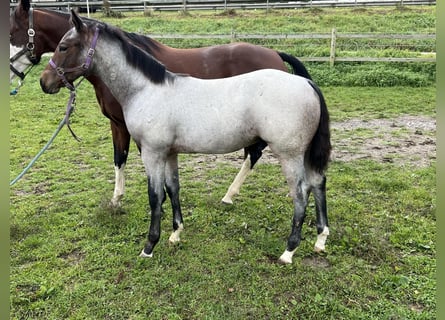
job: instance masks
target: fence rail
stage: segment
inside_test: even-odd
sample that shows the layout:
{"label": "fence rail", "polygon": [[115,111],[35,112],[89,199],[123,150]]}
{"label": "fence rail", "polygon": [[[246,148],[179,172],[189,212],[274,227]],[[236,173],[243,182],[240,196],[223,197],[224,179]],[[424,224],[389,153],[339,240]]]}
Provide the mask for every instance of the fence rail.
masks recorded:
{"label": "fence rail", "polygon": [[[346,7],[394,6],[429,5],[436,5],[436,0],[306,0],[300,1],[260,0],[138,0],[131,0],[129,1],[109,1],[111,10],[120,11],[137,11],[154,10],[158,11],[187,10],[217,10],[240,9],[278,9],[301,8]],[[74,1],[47,0],[43,1],[33,1],[34,8],[50,8],[62,10],[67,10],[78,7],[86,9],[88,4],[89,11],[102,10],[103,5],[103,1]],[[10,11],[18,4],[14,3],[10,3]]]}
{"label": "fence rail", "polygon": [[437,61],[435,52],[427,52],[433,57],[342,57],[337,56],[337,40],[362,39],[383,39],[406,40],[435,40],[436,34],[386,34],[366,33],[362,34],[342,33],[337,33],[335,27],[331,33],[305,34],[237,34],[235,31],[230,34],[218,34],[214,35],[208,34],[150,34],[150,37],[160,40],[165,39],[183,39],[187,40],[214,39],[226,40],[232,42],[244,40],[244,41],[253,40],[266,40],[305,39],[330,39],[330,53],[329,57],[299,57],[301,61],[324,62],[328,62],[333,66],[335,62],[429,62],[433,63]]}

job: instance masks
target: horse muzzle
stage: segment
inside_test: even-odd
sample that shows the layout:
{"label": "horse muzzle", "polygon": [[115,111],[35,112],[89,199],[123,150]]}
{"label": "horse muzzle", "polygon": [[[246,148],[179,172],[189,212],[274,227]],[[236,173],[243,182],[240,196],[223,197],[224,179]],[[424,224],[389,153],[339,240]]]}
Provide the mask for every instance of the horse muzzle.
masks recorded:
{"label": "horse muzzle", "polygon": [[44,71],[41,76],[40,81],[40,85],[43,92],[49,94],[54,94],[59,92],[60,91],[60,87],[64,85],[63,84],[58,78],[51,77],[53,76],[49,73],[51,72],[46,72]]}

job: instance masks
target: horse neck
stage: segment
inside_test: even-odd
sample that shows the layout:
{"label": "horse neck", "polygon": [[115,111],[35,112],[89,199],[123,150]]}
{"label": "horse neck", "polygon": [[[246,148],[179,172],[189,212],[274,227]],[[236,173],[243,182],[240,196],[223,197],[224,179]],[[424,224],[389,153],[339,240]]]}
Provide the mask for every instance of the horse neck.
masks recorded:
{"label": "horse neck", "polygon": [[89,80],[93,80],[92,85],[98,84],[101,82],[106,85],[106,86],[123,107],[124,106],[124,102],[136,96],[144,90],[150,90],[150,87],[154,85],[151,81],[147,79],[143,73],[132,66],[126,61],[126,57],[119,44],[115,42],[106,41],[102,41],[100,35],[93,60],[91,74],[88,78]]}
{"label": "horse neck", "polygon": [[40,9],[34,9],[34,27],[36,34],[36,38],[35,42],[36,48],[36,55],[40,56],[45,53],[54,52],[59,42],[62,38],[65,33],[71,28],[69,21],[69,15],[61,14],[50,10]]}

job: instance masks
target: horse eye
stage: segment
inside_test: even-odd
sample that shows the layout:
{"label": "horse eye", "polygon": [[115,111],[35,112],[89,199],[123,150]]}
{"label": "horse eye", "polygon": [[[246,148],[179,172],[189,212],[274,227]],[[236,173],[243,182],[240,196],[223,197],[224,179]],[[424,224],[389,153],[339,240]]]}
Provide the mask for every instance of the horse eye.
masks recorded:
{"label": "horse eye", "polygon": [[68,49],[67,48],[66,46],[59,46],[59,52],[64,52]]}

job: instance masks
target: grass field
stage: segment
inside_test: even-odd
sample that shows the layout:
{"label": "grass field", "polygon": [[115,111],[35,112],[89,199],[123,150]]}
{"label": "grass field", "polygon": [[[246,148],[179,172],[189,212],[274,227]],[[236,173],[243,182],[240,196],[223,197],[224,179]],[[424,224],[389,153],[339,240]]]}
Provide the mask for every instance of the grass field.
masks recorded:
{"label": "grass field", "polygon": [[[328,204],[331,234],[324,254],[315,254],[312,249],[316,237],[314,207],[311,200],[303,231],[303,240],[290,267],[275,263],[284,249],[290,227],[292,207],[279,166],[265,159],[258,164],[231,207],[219,202],[242,163],[241,152],[218,158],[186,155],[180,156],[181,197],[186,229],[178,246],[170,246],[167,241],[171,228],[170,206],[166,202],[161,239],[152,259],[139,259],[138,255],[145,241],[149,219],[145,175],[136,147],[132,143],[127,168],[127,184],[122,213],[106,206],[112,195],[114,180],[111,136],[108,121],[100,112],[91,86],[85,81],[78,90],[77,107],[72,119],[72,127],[83,140],[77,143],[64,128],[52,146],[26,175],[10,191],[11,266],[10,271],[10,319],[398,319],[436,319],[436,209],[435,158],[428,159],[427,165],[397,161],[379,161],[372,158],[350,161],[332,161],[328,171]],[[397,118],[404,115],[435,118],[435,85],[378,87],[322,86],[333,124],[356,119],[368,121]],[[63,116],[68,94],[67,89],[55,96],[43,95],[37,81],[46,60],[36,67],[16,96],[10,97],[10,175],[12,180],[47,141]],[[334,150],[359,137],[365,146],[373,131],[357,129],[346,131],[336,128],[332,134]],[[418,21],[431,25],[428,7],[417,19],[406,17],[396,23],[388,22],[388,30]],[[399,129],[397,135],[422,135],[433,139],[435,133],[408,127]],[[146,20],[118,21],[125,29],[130,22],[143,27]],[[228,17],[207,14],[213,22]],[[362,14],[374,21],[379,12]],[[359,29],[355,22],[347,21],[343,25]],[[251,13],[243,12],[246,21],[256,17]],[[323,17],[319,21],[337,21],[335,17]],[[383,151],[393,140],[386,140],[381,147]],[[413,9],[399,14],[421,14]],[[257,21],[268,21],[264,15],[258,15]],[[384,30],[382,19],[375,26]],[[312,66],[313,70],[323,70],[322,66]],[[408,156],[402,153],[396,156],[402,159]],[[177,22],[166,16],[172,24]]]}

